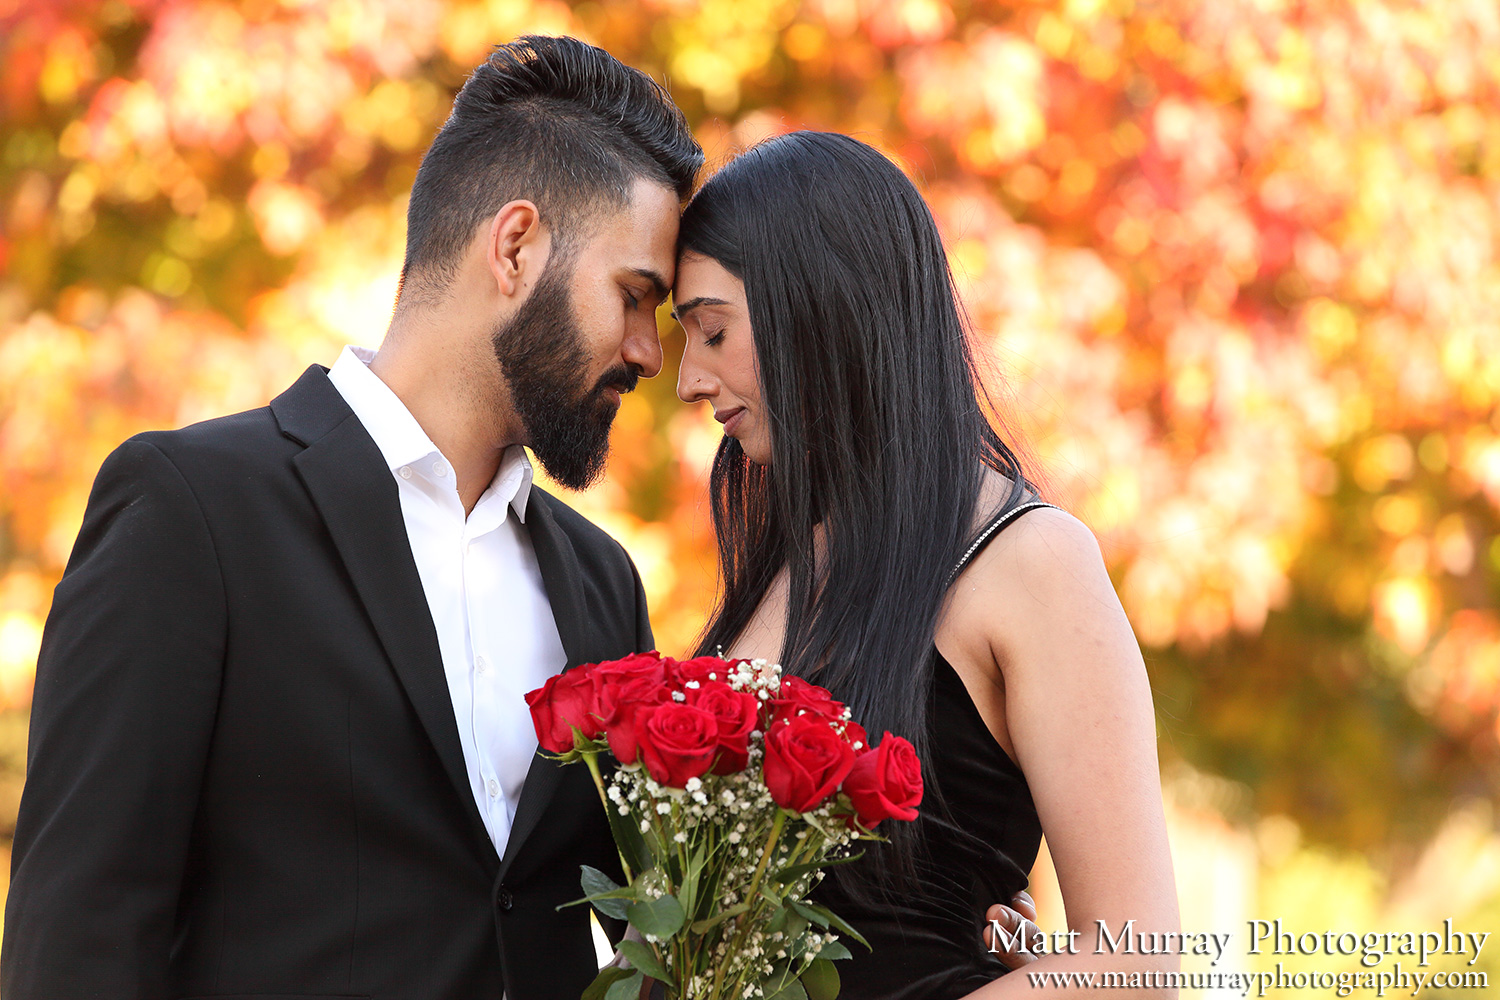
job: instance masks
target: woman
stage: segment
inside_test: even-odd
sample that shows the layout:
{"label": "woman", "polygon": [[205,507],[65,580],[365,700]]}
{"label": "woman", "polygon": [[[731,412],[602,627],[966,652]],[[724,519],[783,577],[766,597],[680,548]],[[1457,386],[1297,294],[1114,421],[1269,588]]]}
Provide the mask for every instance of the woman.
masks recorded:
{"label": "woman", "polygon": [[721,557],[722,595],[698,651],[769,659],[832,690],[873,735],[887,730],[911,738],[922,758],[927,792],[919,821],[897,826],[862,862],[832,870],[815,894],[863,931],[875,950],[840,965],[846,999],[1035,996],[1029,975],[1010,976],[980,942],[986,904],[1022,889],[1045,831],[1079,954],[1048,954],[1026,970],[1175,971],[1176,956],[1093,953],[1100,919],[1115,937],[1131,918],[1136,931],[1177,931],[1177,905],[1161,805],[1151,701],[1142,658],[1089,529],[1060,509],[1040,503],[1017,458],[990,423],[938,231],[924,201],[900,170],[869,146],[842,135],[800,131],[756,145],[707,181],[683,214],[674,300],[687,337],[677,389],[684,402],[709,401],[726,432],[711,473],[712,508]]}

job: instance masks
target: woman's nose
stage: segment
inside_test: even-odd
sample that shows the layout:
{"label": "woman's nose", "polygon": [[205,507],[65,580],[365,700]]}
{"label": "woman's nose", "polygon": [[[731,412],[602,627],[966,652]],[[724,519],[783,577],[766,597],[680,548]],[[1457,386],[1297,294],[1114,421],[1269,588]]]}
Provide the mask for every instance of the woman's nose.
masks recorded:
{"label": "woman's nose", "polygon": [[677,394],[682,401],[688,403],[695,402],[712,397],[717,391],[717,386],[705,372],[685,354],[679,372],[677,384]]}

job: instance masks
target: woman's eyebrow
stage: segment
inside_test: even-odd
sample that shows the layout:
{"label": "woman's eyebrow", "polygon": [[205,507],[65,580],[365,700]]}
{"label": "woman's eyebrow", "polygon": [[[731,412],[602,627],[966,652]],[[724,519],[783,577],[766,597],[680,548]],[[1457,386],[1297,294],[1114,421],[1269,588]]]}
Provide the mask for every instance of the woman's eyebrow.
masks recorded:
{"label": "woman's eyebrow", "polygon": [[701,306],[708,305],[730,305],[728,301],[717,298],[704,296],[699,296],[679,305],[675,306],[671,313],[672,317],[680,322],[687,313]]}

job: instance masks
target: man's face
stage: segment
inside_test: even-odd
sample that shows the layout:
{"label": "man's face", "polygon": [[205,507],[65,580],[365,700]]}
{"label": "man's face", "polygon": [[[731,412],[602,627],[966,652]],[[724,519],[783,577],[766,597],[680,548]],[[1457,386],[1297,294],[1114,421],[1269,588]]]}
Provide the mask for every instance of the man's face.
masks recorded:
{"label": "man's face", "polygon": [[493,344],[528,443],[549,476],[566,487],[580,490],[594,483],[602,473],[608,450],[608,433],[623,393],[632,391],[639,377],[654,377],[662,367],[662,352],[654,313],[672,284],[679,205],[674,190],[644,179],[636,179],[628,206],[596,217],[586,231],[576,232],[567,259],[558,261],[555,247],[540,278],[517,312],[493,334]]}

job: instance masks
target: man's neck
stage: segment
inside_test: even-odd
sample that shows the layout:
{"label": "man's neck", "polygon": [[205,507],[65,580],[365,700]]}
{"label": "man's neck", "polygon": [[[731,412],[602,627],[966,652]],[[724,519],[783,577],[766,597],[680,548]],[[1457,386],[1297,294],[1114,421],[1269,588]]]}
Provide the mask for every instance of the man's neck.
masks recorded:
{"label": "man's neck", "polygon": [[397,330],[395,322],[370,364],[370,370],[391,389],[454,469],[459,496],[467,515],[496,475],[505,449],[521,441],[520,426],[506,399],[496,399],[495,379],[484,368],[484,361],[465,356],[462,339],[433,328]]}

